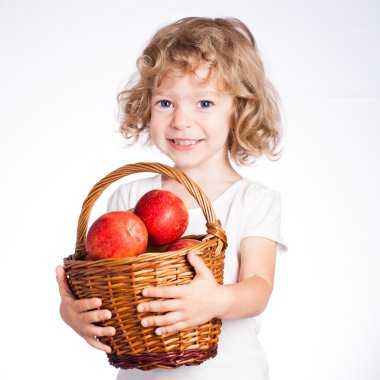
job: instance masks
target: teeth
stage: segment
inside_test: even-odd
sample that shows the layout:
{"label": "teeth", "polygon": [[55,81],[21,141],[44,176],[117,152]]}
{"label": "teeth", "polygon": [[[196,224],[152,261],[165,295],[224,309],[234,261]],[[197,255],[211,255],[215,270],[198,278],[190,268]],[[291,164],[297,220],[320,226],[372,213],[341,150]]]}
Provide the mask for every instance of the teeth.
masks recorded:
{"label": "teeth", "polygon": [[194,145],[200,140],[181,140],[173,139],[174,143],[177,145]]}

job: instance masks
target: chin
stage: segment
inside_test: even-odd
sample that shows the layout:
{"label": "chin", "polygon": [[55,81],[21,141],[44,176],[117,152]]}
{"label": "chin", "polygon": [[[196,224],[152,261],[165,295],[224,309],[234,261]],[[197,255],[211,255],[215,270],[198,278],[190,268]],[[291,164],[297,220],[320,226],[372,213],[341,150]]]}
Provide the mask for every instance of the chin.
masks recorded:
{"label": "chin", "polygon": [[189,169],[199,168],[201,167],[206,168],[207,166],[208,165],[212,163],[208,160],[206,159],[202,159],[198,158],[194,159],[188,158],[189,159],[178,160],[174,161],[175,163],[176,168],[181,169],[179,170],[185,171]]}
{"label": "chin", "polygon": [[184,159],[173,159],[172,157],[172,160],[177,168],[182,170],[185,169],[189,169],[198,166],[198,162],[194,160]]}

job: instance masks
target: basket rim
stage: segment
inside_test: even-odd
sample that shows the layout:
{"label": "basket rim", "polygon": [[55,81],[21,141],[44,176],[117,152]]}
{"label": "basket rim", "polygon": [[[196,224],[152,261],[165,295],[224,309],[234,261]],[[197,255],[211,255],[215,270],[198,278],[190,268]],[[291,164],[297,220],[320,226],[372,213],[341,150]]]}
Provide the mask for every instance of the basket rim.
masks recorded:
{"label": "basket rim", "polygon": [[145,252],[139,255],[121,258],[109,258],[85,261],[75,259],[74,255],[71,255],[64,259],[64,263],[67,268],[73,265],[94,266],[107,266],[108,263],[124,265],[122,264],[136,264],[144,262],[155,261],[158,259],[163,260],[174,257],[186,256],[190,251],[198,255],[202,255],[204,250],[216,246],[215,254],[217,254],[224,249],[215,236],[205,235],[198,235],[201,236],[205,236],[203,240],[201,240],[195,245],[176,250],[157,252]]}
{"label": "basket rim", "polygon": [[[130,175],[145,172],[151,172],[160,174],[171,178],[182,184],[195,199],[199,205],[206,219],[206,230],[208,238],[215,237],[220,240],[224,250],[227,246],[227,239],[225,231],[222,228],[221,223],[217,218],[209,199],[200,187],[185,173],[173,167],[157,162],[140,162],[125,165],[114,170],[97,182],[90,191],[83,202],[81,211],[78,220],[75,253],[65,259],[65,265],[70,263],[73,260],[83,260],[87,254],[85,243],[86,235],[91,212],[96,201],[108,186],[120,179]],[[138,256],[119,259],[109,259],[97,260],[104,262],[104,260],[121,260],[131,262],[138,261],[142,259],[149,260],[153,257],[157,257],[157,253],[153,252],[145,253]],[[172,254],[179,251],[168,251]],[[161,258],[164,253],[160,252]],[[92,263],[89,260],[87,264]]]}

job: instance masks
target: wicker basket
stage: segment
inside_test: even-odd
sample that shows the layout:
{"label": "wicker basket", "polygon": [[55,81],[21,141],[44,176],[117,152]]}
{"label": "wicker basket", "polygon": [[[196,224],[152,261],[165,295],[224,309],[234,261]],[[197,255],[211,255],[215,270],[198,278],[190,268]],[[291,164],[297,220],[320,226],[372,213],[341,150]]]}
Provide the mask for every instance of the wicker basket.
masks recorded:
{"label": "wicker basket", "polygon": [[115,327],[117,333],[112,337],[103,337],[98,339],[112,348],[112,354],[107,354],[110,365],[123,369],[138,368],[142,370],[149,370],[155,368],[176,368],[183,365],[198,365],[207,359],[214,357],[217,352],[217,345],[221,324],[220,319],[214,319],[200,326],[172,334],[157,336],[153,327],[145,328],[141,327],[141,319],[153,313],[138,313],[136,308],[139,303],[149,300],[141,294],[143,289],[149,286],[179,285],[189,283],[194,276],[194,270],[185,257],[189,249],[157,253],[145,253],[135,257],[119,259],[107,259],[95,261],[86,261],[85,239],[91,210],[95,202],[106,188],[112,183],[128,175],[141,172],[155,172],[174,179],[184,186],[197,201],[201,208],[206,220],[206,234],[191,237],[199,240],[199,244],[192,247],[203,259],[214,275],[219,284],[223,283],[224,252],[227,245],[226,236],[217,219],[208,199],[200,188],[185,174],[166,165],[155,163],[138,163],[124,166],[112,172],[97,183],[89,193],[83,204],[78,223],[76,249],[74,254],[64,259],[65,266],[69,284],[73,292],[79,299],[97,297],[102,298],[102,308],[111,310],[112,318],[98,325]]}

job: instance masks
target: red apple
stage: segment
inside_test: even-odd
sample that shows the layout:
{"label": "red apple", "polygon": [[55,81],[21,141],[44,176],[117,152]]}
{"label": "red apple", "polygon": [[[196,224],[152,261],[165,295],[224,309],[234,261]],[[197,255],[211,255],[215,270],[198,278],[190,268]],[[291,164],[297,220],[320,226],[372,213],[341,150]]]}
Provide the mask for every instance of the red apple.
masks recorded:
{"label": "red apple", "polygon": [[170,244],[166,247],[165,251],[173,251],[180,250],[182,249],[191,247],[199,243],[199,241],[194,239],[186,238],[182,239],[180,239]]}
{"label": "red apple", "polygon": [[148,238],[147,230],[144,224],[140,218],[134,214],[128,211],[113,211],[105,214],[99,217],[92,225],[87,233],[86,246],[89,258],[96,260],[108,258],[119,258],[136,256],[144,252],[147,246]]}
{"label": "red apple", "polygon": [[151,190],[142,196],[137,203],[134,209],[134,213],[142,219],[147,228],[150,242],[154,245],[161,245],[168,244],[179,239],[185,231],[188,225],[189,216],[188,215],[188,211],[183,201],[177,196],[170,191],[162,190]]}

